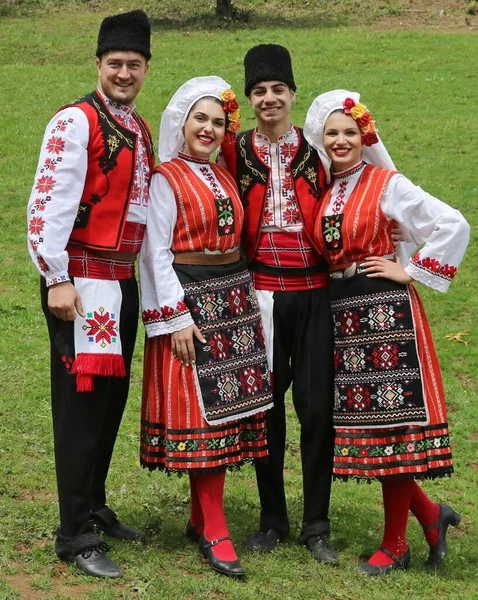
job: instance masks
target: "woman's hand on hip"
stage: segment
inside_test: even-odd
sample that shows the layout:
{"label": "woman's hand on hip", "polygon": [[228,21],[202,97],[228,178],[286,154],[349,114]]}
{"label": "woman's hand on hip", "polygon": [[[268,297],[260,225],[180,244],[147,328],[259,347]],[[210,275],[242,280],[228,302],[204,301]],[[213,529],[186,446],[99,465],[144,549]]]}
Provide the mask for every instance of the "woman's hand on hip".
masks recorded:
{"label": "woman's hand on hip", "polygon": [[394,261],[381,257],[367,257],[360,265],[368,277],[373,278],[386,278],[401,284],[408,284],[414,281],[412,277],[410,277],[403,267],[400,260],[397,255]]}
{"label": "woman's hand on hip", "polygon": [[180,360],[183,365],[188,366],[195,363],[196,356],[193,341],[195,336],[201,343],[206,343],[206,342],[199,329],[196,325],[191,325],[186,328],[178,331],[171,334],[171,349],[174,356]]}

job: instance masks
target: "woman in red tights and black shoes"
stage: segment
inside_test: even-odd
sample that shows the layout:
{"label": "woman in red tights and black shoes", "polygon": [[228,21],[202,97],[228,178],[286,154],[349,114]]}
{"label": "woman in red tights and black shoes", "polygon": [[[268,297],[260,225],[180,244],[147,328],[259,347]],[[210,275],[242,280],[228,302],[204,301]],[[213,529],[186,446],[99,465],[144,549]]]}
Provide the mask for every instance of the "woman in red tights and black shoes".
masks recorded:
{"label": "woman in red tights and black shoes", "polygon": [[272,406],[271,386],[258,303],[247,266],[239,251],[243,221],[243,210],[233,178],[225,168],[209,161],[227,134],[233,141],[240,124],[237,101],[228,84],[218,77],[198,77],[187,82],[176,92],[162,116],[159,143],[161,166],[156,169],[151,180],[146,234],[140,264],[143,317],[147,335],[143,389],[141,445],[141,464],[148,468],[190,474],[191,514],[185,535],[198,543],[201,552],[215,571],[230,577],[243,578],[246,572],[239,561],[230,538],[223,508],[223,497],[226,469],[239,467],[243,462],[266,458],[267,452],[264,411]]}
{"label": "woman in red tights and black shoes", "polygon": [[[460,516],[449,506],[432,502],[415,479],[438,478],[452,473],[452,464],[446,408],[439,366],[430,331],[420,299],[412,283],[416,281],[442,292],[447,291],[468,244],[469,226],[460,213],[422,190],[396,171],[384,146],[377,135],[374,121],[357,93],[337,89],[315,98],[307,115],[304,134],[309,143],[317,149],[328,175],[328,187],[314,224],[316,242],[329,263],[331,274],[331,303],[335,326],[335,394],[334,423],[336,430],[334,473],[335,478],[378,479],[382,484],[385,521],[382,545],[359,570],[369,575],[387,574],[395,569],[408,567],[411,557],[405,534],[410,510],[422,525],[430,549],[426,567],[436,570],[447,553],[446,533],[449,526],[459,524]],[[405,267],[396,257],[391,232],[396,223],[401,227],[403,237],[422,246]]]}

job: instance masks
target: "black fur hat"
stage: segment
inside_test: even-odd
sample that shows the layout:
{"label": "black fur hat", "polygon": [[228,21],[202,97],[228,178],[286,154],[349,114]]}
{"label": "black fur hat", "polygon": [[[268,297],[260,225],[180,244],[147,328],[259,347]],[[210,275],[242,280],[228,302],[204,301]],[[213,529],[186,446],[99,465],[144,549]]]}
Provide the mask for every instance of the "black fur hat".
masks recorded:
{"label": "black fur hat", "polygon": [[245,76],[245,95],[249,96],[253,86],[259,82],[276,80],[285,83],[294,91],[296,90],[289,51],[283,46],[275,44],[260,44],[248,50],[244,58]]}
{"label": "black fur hat", "polygon": [[98,36],[98,43],[96,55],[99,59],[105,53],[109,51],[133,51],[141,53],[148,61],[151,57],[150,45],[151,27],[148,17],[144,11],[140,10],[135,10],[128,12],[106,17],[101,24]]}

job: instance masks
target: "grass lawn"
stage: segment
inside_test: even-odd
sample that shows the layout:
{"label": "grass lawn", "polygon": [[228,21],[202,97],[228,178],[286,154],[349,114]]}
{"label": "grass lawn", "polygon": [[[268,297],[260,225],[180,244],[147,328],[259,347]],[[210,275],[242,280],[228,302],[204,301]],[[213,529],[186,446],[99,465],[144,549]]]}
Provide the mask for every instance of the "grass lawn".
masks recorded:
{"label": "grass lawn", "polygon": [[[261,10],[257,19],[212,29],[212,18],[197,17],[187,2],[159,0],[142,4],[155,18],[152,65],[138,101],[138,110],[149,122],[156,137],[161,113],[174,91],[189,77],[211,74],[222,76],[243,96],[243,56],[250,46],[264,42],[279,42],[291,49],[298,91],[292,119],[302,126],[308,106],[317,94],[338,87],[360,91],[398,168],[426,190],[461,210],[472,226],[472,243],[448,295],[422,290],[441,361],[449,407],[456,475],[449,479],[426,482],[423,487],[438,501],[448,502],[463,515],[461,527],[449,534],[449,553],[443,570],[433,575],[422,570],[428,550],[418,524],[411,518],[408,535],[413,560],[411,570],[372,580],[357,575],[354,568],[380,544],[382,528],[380,485],[334,484],[330,512],[334,542],[341,555],[340,567],[319,566],[298,542],[302,509],[298,426],[293,411],[289,411],[286,475],[292,532],[289,541],[266,558],[247,551],[244,541],[258,523],[259,505],[252,468],[227,476],[226,509],[233,539],[249,577],[245,584],[212,574],[183,534],[188,517],[188,480],[140,470],[138,465],[139,413],[141,390],[142,330],[139,335],[129,403],[119,435],[109,479],[109,502],[124,520],[149,531],[151,542],[145,547],[112,542],[111,557],[126,569],[126,577],[117,581],[101,581],[85,577],[57,560],[53,548],[53,535],[58,523],[49,399],[49,354],[47,333],[40,307],[38,276],[26,250],[26,208],[45,125],[57,108],[93,90],[96,84],[94,56],[98,26],[104,15],[138,6],[131,2],[114,3],[84,2],[56,5],[25,0],[18,10],[13,0],[7,0],[0,9],[0,71],[3,93],[0,135],[1,206],[0,224],[0,599],[32,599],[226,599],[395,600],[399,598],[449,600],[478,598],[477,505],[478,440],[477,345],[477,206],[476,151],[478,144],[477,77],[478,36],[455,32],[386,29],[376,23],[355,25],[336,6],[352,11],[353,2],[297,2],[297,19],[286,10],[287,21],[275,10],[268,16],[261,0],[248,3]],[[398,11],[400,2],[357,2],[362,19]],[[255,122],[245,100],[242,105],[245,129]],[[330,6],[330,19],[318,9]],[[306,4],[313,5],[315,12],[307,13]]]}

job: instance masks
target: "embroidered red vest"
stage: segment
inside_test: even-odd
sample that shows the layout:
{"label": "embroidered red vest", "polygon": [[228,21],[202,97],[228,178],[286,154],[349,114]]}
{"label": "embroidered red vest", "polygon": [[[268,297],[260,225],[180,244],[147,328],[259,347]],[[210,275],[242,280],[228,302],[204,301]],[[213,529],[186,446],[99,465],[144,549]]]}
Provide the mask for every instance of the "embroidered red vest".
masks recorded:
{"label": "embroidered red vest", "polygon": [[[259,159],[254,143],[255,130],[250,130],[237,135],[235,142],[229,143],[223,143],[221,149],[228,168],[235,178],[239,189],[239,193],[244,207],[245,216],[243,236],[243,244],[249,260],[254,258],[259,242],[262,227],[263,215],[266,204],[266,195],[271,176],[271,168]],[[325,173],[317,153],[306,141],[300,128],[295,128],[298,134],[299,142],[297,150],[290,164],[293,180],[295,196],[306,236],[317,251],[313,238],[314,219],[318,209],[325,181]]]}
{"label": "embroidered red vest", "polygon": [[396,223],[387,219],[381,208],[381,198],[386,186],[396,171],[387,170],[368,164],[363,171],[344,207],[343,213],[335,215],[325,215],[330,200],[331,192],[331,187],[326,192],[315,222],[314,239],[322,254],[330,265],[334,266],[345,265],[359,261],[369,256],[382,256],[394,253],[394,247],[391,236],[391,231]]}
{"label": "embroidered red vest", "polygon": [[[134,177],[136,158],[137,135],[123,126],[114,118],[97,92],[93,92],[74,103],[86,114],[89,123],[88,162],[85,184],[76,219],[68,244],[85,249],[93,249],[115,251],[119,249],[125,225]],[[132,114],[142,131],[146,146],[151,174],[154,167],[154,154],[151,133],[145,121],[137,115]]]}
{"label": "embroidered red vest", "polygon": [[224,199],[217,199],[209,187],[194,172],[185,161],[176,158],[155,168],[155,172],[160,173],[166,177],[174,192],[177,206],[177,220],[174,228],[172,248],[173,252],[202,252],[206,250],[224,252],[240,245],[243,222],[243,208],[237,192],[235,183],[231,175],[225,168],[215,164],[210,165],[228,197]]}

